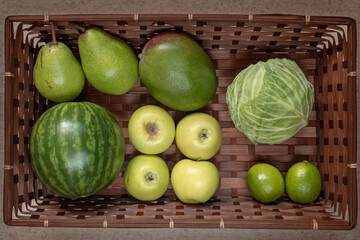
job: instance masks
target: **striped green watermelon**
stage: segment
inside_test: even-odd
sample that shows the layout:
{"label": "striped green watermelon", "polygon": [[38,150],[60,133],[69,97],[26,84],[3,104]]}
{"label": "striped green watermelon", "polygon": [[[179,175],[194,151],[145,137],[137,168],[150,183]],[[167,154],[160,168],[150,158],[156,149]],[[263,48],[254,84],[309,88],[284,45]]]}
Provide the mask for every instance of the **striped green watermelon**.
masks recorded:
{"label": "striped green watermelon", "polygon": [[87,102],[67,102],[56,105],[45,112],[37,121],[34,126],[30,136],[30,154],[32,166],[37,176],[44,185],[53,192],[61,196],[74,199],[95,194],[105,189],[112,184],[119,174],[124,161],[125,149],[125,143],[122,130],[118,122],[107,110],[96,104]]}

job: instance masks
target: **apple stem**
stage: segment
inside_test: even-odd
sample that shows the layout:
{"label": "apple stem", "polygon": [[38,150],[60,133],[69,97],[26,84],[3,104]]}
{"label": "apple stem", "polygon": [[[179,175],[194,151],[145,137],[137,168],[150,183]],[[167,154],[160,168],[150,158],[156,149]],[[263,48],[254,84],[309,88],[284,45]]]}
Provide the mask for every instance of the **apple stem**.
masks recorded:
{"label": "apple stem", "polygon": [[153,132],[152,133],[156,131],[156,126],[155,126],[151,124],[149,124],[148,127],[149,132]]}
{"label": "apple stem", "polygon": [[209,137],[210,131],[209,130],[204,128],[204,129],[201,130],[200,135],[200,139],[203,140],[207,139]]}
{"label": "apple stem", "polygon": [[147,182],[148,181],[152,181],[150,182],[155,181],[156,181],[157,177],[157,174],[153,172],[148,172],[145,177],[146,177]]}
{"label": "apple stem", "polygon": [[158,128],[156,122],[146,122],[144,125],[144,126],[146,130],[150,135],[151,140],[152,139],[156,138],[156,137],[158,133]]}

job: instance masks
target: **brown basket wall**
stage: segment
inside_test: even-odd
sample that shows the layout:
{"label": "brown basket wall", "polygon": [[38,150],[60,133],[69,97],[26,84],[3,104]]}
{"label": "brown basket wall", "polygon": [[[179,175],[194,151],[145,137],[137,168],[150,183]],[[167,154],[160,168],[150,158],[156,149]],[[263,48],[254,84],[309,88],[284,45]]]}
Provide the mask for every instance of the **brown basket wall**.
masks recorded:
{"label": "brown basket wall", "polygon": [[[8,225],[27,226],[94,227],[145,227],[256,228],[321,229],[352,229],[357,223],[356,166],[356,23],[350,18],[279,15],[128,15],[14,16],[7,18],[5,25],[5,145],[4,220]],[[153,99],[139,81],[129,93],[119,96],[112,96],[100,93],[87,84],[78,100],[95,102],[111,111],[123,128],[126,139],[126,159],[120,175],[113,185],[98,195],[76,200],[64,199],[49,192],[34,175],[29,157],[29,134],[37,118],[52,104],[38,94],[32,82],[32,70],[37,52],[43,43],[51,40],[50,20],[55,22],[57,39],[67,44],[78,57],[77,41],[80,31],[69,22],[76,22],[84,26],[97,26],[124,39],[139,53],[148,39],[159,32],[170,30],[189,33],[198,41],[210,56],[215,66],[218,79],[218,88],[215,96],[207,106],[199,110],[210,114],[218,119],[223,131],[223,144],[219,152],[212,160],[219,170],[221,181],[215,196],[205,205],[186,205],[177,200],[170,186],[165,195],[157,201],[140,202],[127,195],[122,179],[126,163],[138,153],[130,143],[127,134],[128,121],[133,111],[142,105],[151,104],[161,105]],[[239,131],[235,128],[227,110],[225,95],[227,87],[238,73],[250,64],[276,57],[294,59],[315,87],[315,103],[309,118],[309,125],[298,132],[296,136],[285,142],[274,146],[254,145]],[[285,194],[276,204],[262,204],[253,200],[247,189],[245,177],[248,169],[257,162],[267,162],[274,165],[284,174],[292,164],[305,159],[316,164],[322,173],[323,189],[318,202],[305,206],[292,203]],[[161,155],[171,169],[182,156],[174,144]],[[166,108],[177,122],[186,114]]]}

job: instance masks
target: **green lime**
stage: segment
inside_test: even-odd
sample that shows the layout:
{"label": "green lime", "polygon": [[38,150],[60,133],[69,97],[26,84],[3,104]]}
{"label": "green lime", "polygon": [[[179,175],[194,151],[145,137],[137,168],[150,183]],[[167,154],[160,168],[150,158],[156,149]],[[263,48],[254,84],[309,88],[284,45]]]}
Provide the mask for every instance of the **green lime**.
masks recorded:
{"label": "green lime", "polygon": [[292,201],[297,203],[304,204],[312,202],[316,200],[320,194],[322,185],[320,172],[317,167],[307,161],[302,161],[304,162],[299,162],[290,167],[286,175],[285,184],[286,182],[286,190],[289,197]]}
{"label": "green lime", "polygon": [[263,163],[259,163],[251,167],[248,172],[246,177],[248,189],[256,200],[265,203],[269,203],[273,202],[282,196],[285,188],[284,178],[281,174],[278,169],[271,165]]}

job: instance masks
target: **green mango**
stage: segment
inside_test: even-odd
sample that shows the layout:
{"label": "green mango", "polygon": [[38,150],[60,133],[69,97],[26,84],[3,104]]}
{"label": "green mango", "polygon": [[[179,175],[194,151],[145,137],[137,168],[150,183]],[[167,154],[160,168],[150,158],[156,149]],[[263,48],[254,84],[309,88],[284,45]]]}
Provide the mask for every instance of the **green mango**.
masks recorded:
{"label": "green mango", "polygon": [[193,111],[204,107],[213,97],[216,91],[217,85],[217,80],[215,70],[211,60],[199,44],[190,37],[184,34],[173,32],[165,32],[154,37],[149,40],[144,47],[140,55],[139,70],[141,80],[152,96],[161,103],[170,108],[181,111]]}
{"label": "green mango", "polygon": [[93,87],[101,92],[114,95],[118,95],[126,93],[135,85],[139,78],[138,67],[138,61],[133,51],[129,45],[120,39],[113,36],[97,28],[89,28],[87,31],[79,36],[78,44],[82,66],[86,77]]}
{"label": "green mango", "polygon": [[36,59],[33,71],[33,80],[36,88],[41,95],[55,102],[65,102],[74,100],[81,92],[84,86],[85,78],[82,68],[79,62],[68,47],[63,43],[57,41],[48,43],[41,48]]}

